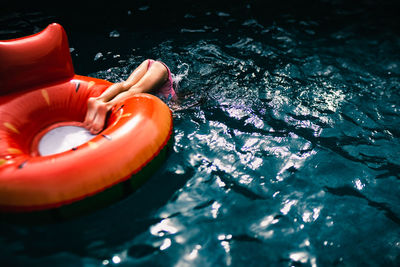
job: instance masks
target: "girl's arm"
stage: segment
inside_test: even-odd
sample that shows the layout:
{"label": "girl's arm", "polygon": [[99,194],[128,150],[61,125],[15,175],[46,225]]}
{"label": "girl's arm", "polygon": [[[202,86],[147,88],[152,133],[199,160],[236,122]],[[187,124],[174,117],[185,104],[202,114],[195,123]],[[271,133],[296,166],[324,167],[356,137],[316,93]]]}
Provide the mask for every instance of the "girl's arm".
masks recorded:
{"label": "girl's arm", "polygon": [[88,98],[88,108],[83,125],[93,134],[98,134],[104,127],[107,114],[111,109],[114,106],[118,103],[132,96],[137,93],[143,93],[155,91],[163,85],[168,78],[168,72],[165,66],[161,63],[156,61],[148,69],[148,64],[149,60],[146,60],[138,66],[126,81],[114,84],[108,88],[98,97]]}

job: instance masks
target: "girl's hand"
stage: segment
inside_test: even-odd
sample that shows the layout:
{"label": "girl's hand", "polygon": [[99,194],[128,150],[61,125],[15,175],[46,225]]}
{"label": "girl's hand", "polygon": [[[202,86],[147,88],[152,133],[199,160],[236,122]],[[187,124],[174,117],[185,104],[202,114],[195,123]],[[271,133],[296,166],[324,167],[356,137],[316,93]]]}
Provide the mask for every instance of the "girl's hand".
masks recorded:
{"label": "girl's hand", "polygon": [[104,127],[107,114],[111,109],[112,108],[112,104],[108,102],[104,102],[98,98],[92,97],[88,99],[88,108],[84,122],[84,127],[89,130],[92,134],[96,134],[100,133],[103,129]]}

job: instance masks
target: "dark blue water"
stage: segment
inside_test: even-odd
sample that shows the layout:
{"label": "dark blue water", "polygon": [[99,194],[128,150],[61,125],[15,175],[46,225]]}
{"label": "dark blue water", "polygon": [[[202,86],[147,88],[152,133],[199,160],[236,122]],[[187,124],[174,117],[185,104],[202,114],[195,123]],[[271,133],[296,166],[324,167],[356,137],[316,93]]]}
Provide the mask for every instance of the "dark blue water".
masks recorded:
{"label": "dark blue water", "polygon": [[[2,17],[1,36],[11,36],[38,30],[49,21],[60,21],[68,32],[76,72],[116,82],[127,78],[132,70],[146,58],[160,59],[170,66],[179,81],[180,103],[170,105],[174,112],[175,138],[174,150],[162,168],[139,190],[126,199],[100,211],[62,223],[32,226],[23,226],[0,223],[0,261],[7,266],[321,266],[395,266],[400,263],[400,38],[395,2],[348,4],[344,2],[309,1],[303,4],[286,1],[266,7],[260,1],[242,3],[231,6],[220,4],[190,4],[184,1],[182,5],[160,9],[144,1],[134,6],[120,7],[104,13],[104,17],[97,17],[85,9],[72,18],[70,11],[42,10],[22,10]],[[75,18],[84,14],[90,16],[81,23]],[[150,20],[156,15],[163,20]],[[145,17],[147,24],[138,24]]]}

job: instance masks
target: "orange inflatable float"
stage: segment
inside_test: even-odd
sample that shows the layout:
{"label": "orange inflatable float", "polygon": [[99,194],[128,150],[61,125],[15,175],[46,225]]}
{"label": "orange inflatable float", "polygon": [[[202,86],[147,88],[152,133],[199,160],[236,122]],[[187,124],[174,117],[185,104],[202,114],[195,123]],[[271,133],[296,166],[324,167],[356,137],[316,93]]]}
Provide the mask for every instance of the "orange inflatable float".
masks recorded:
{"label": "orange inflatable float", "polygon": [[0,214],[47,213],[57,217],[67,217],[106,205],[124,197],[146,180],[165,158],[172,139],[173,126],[171,112],[167,105],[155,96],[147,94],[139,94],[121,103],[111,111],[105,129],[98,135],[92,136],[86,141],[62,152],[45,153],[40,150],[41,140],[53,130],[66,126],[80,127],[86,113],[88,97],[100,95],[110,84],[108,81],[75,75],[65,30],[58,24],[52,24],[37,34],[12,40],[0,41]]}

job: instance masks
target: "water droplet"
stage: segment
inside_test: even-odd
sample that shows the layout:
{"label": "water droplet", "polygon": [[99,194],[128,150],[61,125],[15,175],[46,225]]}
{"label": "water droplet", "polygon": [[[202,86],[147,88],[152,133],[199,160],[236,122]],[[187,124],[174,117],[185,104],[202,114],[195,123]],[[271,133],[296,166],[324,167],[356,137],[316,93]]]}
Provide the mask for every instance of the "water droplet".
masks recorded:
{"label": "water droplet", "polygon": [[94,61],[96,61],[103,57],[103,54],[100,52],[96,54],[94,58]]}
{"label": "water droplet", "polygon": [[118,31],[114,30],[110,32],[109,37],[113,38],[117,38],[120,37],[120,33]]}

